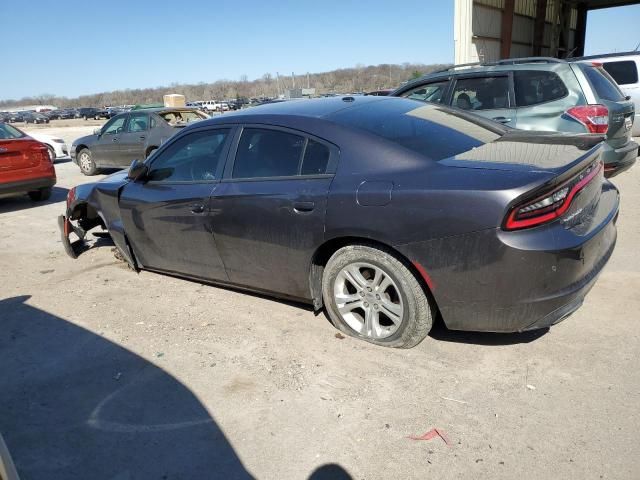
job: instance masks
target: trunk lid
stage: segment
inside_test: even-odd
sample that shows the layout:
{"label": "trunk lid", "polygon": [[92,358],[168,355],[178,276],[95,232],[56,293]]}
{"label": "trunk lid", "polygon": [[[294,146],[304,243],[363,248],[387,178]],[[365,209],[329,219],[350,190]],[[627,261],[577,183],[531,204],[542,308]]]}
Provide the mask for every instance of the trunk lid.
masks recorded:
{"label": "trunk lid", "polygon": [[536,171],[546,173],[555,176],[562,174],[585,162],[587,158],[600,153],[600,145],[605,139],[604,135],[592,134],[577,134],[557,132],[543,132],[516,130],[511,130],[496,140],[441,161],[440,163],[451,166],[467,168],[518,171]]}
{"label": "trunk lid", "polygon": [[33,168],[39,166],[45,157],[50,162],[46,147],[42,144],[28,137],[21,137],[23,138],[0,140],[0,172],[25,169]]}
{"label": "trunk lid", "polygon": [[[510,213],[505,228],[510,229],[529,228],[562,217],[564,222],[570,220],[571,225],[580,224],[599,201],[604,180],[602,163],[600,159],[601,147],[605,135],[534,132],[513,130],[508,132],[499,139],[440,162],[442,164],[454,167],[514,171],[524,171],[539,174],[531,177],[531,181],[521,187],[512,189],[513,199],[509,208]],[[535,223],[546,214],[545,222]],[[530,209],[520,215],[521,209]],[[566,200],[566,205],[560,201]],[[538,211],[542,213],[534,216]]]}

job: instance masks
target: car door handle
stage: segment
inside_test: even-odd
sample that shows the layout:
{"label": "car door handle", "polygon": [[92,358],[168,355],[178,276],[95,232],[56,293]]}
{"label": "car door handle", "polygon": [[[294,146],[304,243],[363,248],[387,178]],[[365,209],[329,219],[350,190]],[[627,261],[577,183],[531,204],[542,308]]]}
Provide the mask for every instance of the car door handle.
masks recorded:
{"label": "car door handle", "polygon": [[294,202],[293,204],[293,208],[294,212],[299,213],[305,213],[313,211],[315,207],[315,203],[313,202]]}
{"label": "car door handle", "polygon": [[192,204],[194,205],[190,205],[190,207],[191,213],[198,214],[200,214],[204,212],[205,210],[205,206],[202,204]]}
{"label": "car door handle", "polygon": [[142,134],[139,138],[142,140],[144,140],[146,137],[143,135]]}
{"label": "car door handle", "polygon": [[118,138],[116,137],[115,136],[112,140],[112,142],[117,142]]}
{"label": "car door handle", "polygon": [[491,119],[494,120],[494,121],[505,124],[511,122],[511,118],[504,117],[502,116],[498,116],[500,117],[495,117]]}

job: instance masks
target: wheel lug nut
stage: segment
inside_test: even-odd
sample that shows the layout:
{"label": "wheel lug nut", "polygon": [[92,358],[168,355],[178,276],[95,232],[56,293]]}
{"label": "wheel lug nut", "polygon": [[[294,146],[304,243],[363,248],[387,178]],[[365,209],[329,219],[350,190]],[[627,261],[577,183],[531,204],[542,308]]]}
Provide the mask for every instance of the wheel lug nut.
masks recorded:
{"label": "wheel lug nut", "polygon": [[364,304],[364,307],[369,307],[369,305],[366,301]]}
{"label": "wheel lug nut", "polygon": [[378,309],[378,304],[374,304],[374,308],[377,309]]}
{"label": "wheel lug nut", "polygon": [[376,299],[379,300],[380,300],[380,295],[378,294],[376,294]]}
{"label": "wheel lug nut", "polygon": [[362,291],[359,293],[361,294],[359,295],[364,297],[365,296],[365,292],[363,291]]}
{"label": "wheel lug nut", "polygon": [[372,290],[372,288],[371,287],[367,287],[367,291],[371,292]]}

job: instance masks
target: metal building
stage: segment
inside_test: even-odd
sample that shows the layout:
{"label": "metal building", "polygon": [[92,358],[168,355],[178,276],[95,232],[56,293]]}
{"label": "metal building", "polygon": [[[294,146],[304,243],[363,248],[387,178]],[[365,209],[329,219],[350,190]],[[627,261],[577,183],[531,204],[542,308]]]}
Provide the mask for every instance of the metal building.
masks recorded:
{"label": "metal building", "polygon": [[583,55],[588,11],[597,9],[636,4],[640,1],[618,0],[455,0],[454,40],[455,44],[455,63],[487,62],[505,58],[536,56],[549,56],[561,58]]}

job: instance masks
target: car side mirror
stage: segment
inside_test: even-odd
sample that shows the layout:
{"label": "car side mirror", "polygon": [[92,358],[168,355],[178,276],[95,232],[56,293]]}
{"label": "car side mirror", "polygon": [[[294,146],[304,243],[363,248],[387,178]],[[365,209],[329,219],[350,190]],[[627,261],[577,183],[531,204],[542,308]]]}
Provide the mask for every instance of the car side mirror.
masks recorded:
{"label": "car side mirror", "polygon": [[101,128],[96,128],[95,130],[94,128],[93,134],[99,137],[100,136],[102,132],[101,133]]}
{"label": "car side mirror", "polygon": [[148,169],[147,165],[135,158],[132,162],[129,168],[127,177],[132,181],[136,181],[142,179],[147,175]]}

